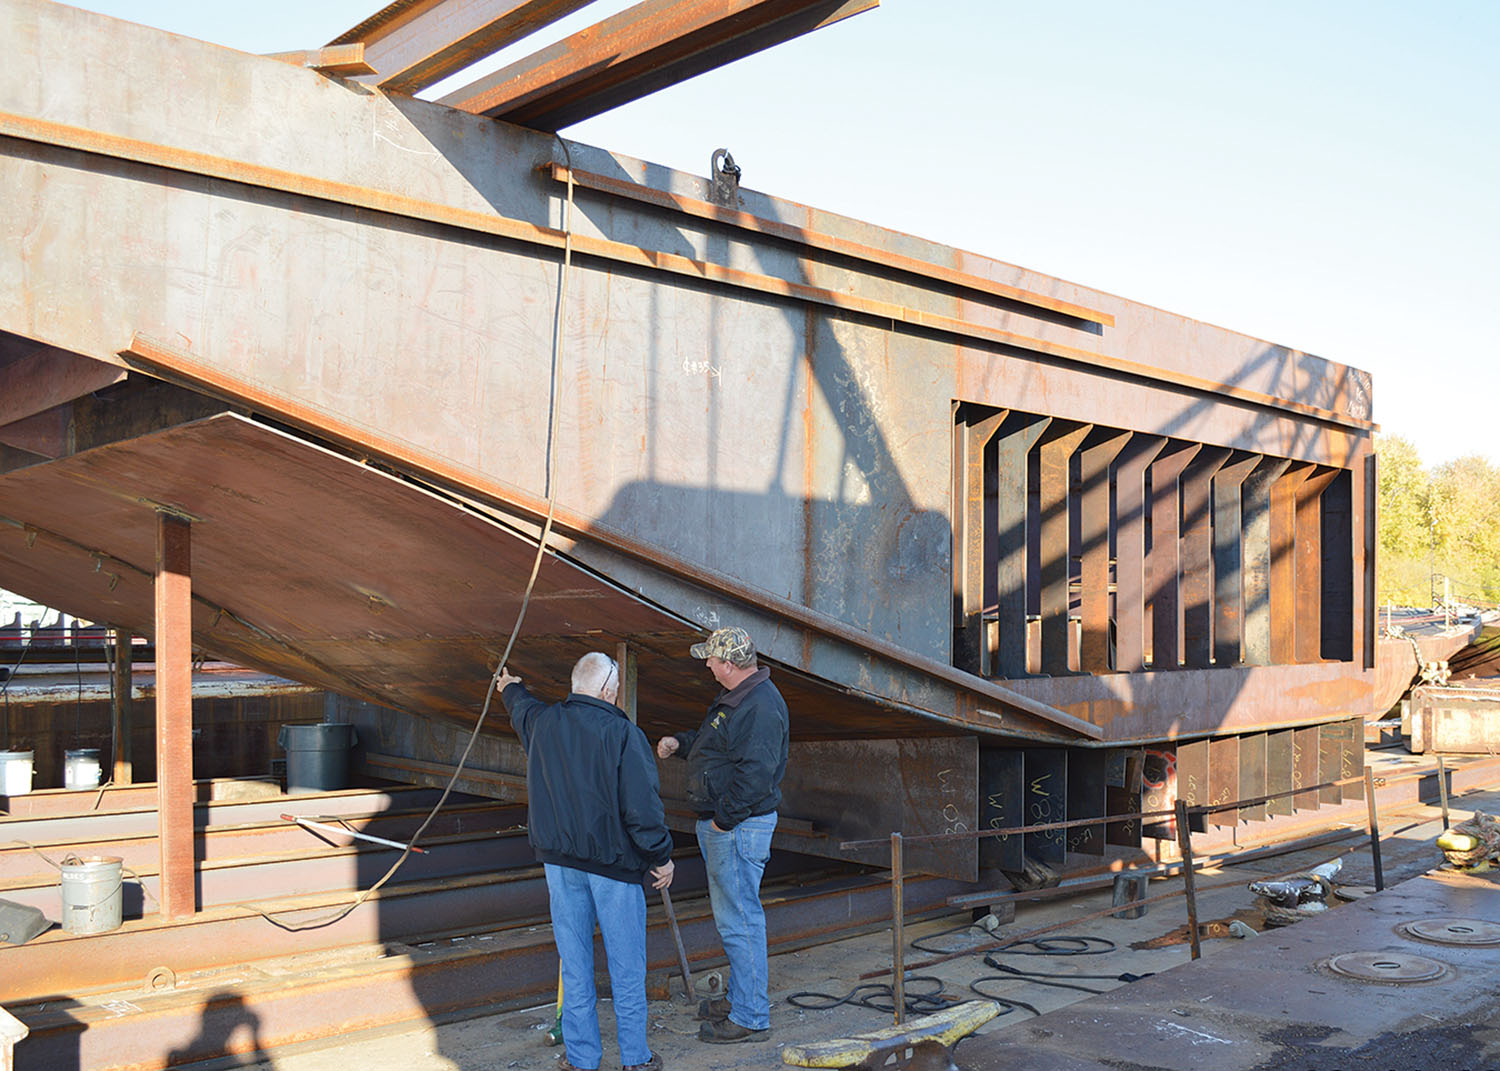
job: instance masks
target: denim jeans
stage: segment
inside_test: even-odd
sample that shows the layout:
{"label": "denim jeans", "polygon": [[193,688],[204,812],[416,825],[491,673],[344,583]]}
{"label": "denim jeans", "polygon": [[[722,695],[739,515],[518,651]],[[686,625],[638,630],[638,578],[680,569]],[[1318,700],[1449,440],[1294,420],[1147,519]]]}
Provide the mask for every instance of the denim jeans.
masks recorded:
{"label": "denim jeans", "polygon": [[769,855],[777,817],[776,812],[747,819],[726,833],[715,831],[710,820],[697,821],[696,831],[707,874],[712,911],[731,970],[727,994],[732,1008],[729,1018],[746,1029],[759,1030],[769,1029],[768,971],[765,917],[759,894],[760,881]]}
{"label": "denim jeans", "polygon": [[645,923],[646,913],[644,887],[568,867],[545,864],[554,937],[560,960],[563,989],[562,1032],[568,1061],[581,1070],[600,1067],[602,1051],[596,1001],[594,962],[594,930],[597,922],[604,944],[616,1018],[616,1027],[621,1063],[626,1066],[646,1063],[651,1057],[647,1034]]}

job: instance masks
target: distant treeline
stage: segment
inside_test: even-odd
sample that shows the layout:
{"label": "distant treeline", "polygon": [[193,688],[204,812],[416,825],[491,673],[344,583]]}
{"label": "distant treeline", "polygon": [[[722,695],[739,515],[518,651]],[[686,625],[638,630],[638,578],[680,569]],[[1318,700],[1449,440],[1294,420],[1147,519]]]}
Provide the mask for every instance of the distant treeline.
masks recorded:
{"label": "distant treeline", "polygon": [[1446,575],[1455,602],[1500,603],[1500,470],[1480,455],[1471,455],[1431,468],[1425,467],[1414,444],[1399,436],[1377,436],[1379,480],[1379,547],[1377,593],[1381,606],[1391,599],[1398,605],[1428,606],[1443,599],[1443,579]]}

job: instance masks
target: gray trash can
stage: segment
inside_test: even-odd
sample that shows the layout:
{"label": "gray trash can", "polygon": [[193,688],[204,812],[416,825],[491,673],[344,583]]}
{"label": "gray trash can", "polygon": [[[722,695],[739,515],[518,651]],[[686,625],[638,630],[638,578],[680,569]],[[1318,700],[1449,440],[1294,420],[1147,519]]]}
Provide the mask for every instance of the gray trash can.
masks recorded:
{"label": "gray trash can", "polygon": [[294,794],[339,790],[347,787],[350,750],[356,740],[354,726],[342,723],[283,724],[278,735],[278,744],[287,754],[287,793]]}

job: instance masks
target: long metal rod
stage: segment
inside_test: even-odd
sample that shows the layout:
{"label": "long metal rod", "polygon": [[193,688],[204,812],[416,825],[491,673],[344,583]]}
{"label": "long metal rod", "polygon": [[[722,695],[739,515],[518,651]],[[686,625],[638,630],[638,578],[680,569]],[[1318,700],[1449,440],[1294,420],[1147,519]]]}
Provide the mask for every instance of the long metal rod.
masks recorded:
{"label": "long metal rod", "polygon": [[1384,887],[1377,805],[1375,798],[1375,788],[1372,770],[1370,767],[1365,767],[1364,777],[1368,811],[1368,818],[1370,841],[1376,891],[1383,891]]}
{"label": "long metal rod", "polygon": [[1183,873],[1188,931],[1192,960],[1200,959],[1201,953],[1191,841],[1191,832],[1188,821],[1188,807],[1185,801],[1178,800],[1176,806],[1176,831],[1183,863]]}
{"label": "long metal rod", "polygon": [[687,954],[671,897],[668,889],[664,887],[660,890],[670,930],[674,943],[684,984],[685,996],[688,1002],[692,1001],[695,995],[695,989]]}
{"label": "long metal rod", "polygon": [[160,874],[159,911],[166,920],[181,919],[196,913],[196,894],[193,816],[192,738],[191,525],[180,517],[159,510],[157,517],[157,541],[155,595],[156,707]]}
{"label": "long metal rod", "polygon": [[1441,808],[1443,828],[1446,832],[1450,827],[1450,820],[1448,790],[1448,781],[1443,756],[1437,756],[1438,783]]}
{"label": "long metal rod", "polygon": [[904,954],[904,894],[902,833],[893,832],[890,839],[891,855],[892,940],[893,944],[892,986],[894,1021],[897,1026],[903,1024],[905,999],[904,984],[905,975]]}
{"label": "long metal rod", "polygon": [[328,825],[290,814],[283,813],[279,816],[285,821],[293,822],[305,828],[337,835],[341,834],[389,847],[413,852],[419,854],[427,854],[427,849],[415,845],[387,839],[338,826]]}

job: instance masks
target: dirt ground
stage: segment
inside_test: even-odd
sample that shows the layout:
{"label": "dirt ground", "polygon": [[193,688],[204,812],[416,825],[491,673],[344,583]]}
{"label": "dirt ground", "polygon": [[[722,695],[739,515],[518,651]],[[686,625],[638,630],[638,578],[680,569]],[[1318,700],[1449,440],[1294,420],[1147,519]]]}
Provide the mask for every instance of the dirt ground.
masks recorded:
{"label": "dirt ground", "polygon": [[[782,1066],[781,1046],[848,1036],[891,1024],[891,1013],[849,1003],[816,1009],[798,1005],[832,1003],[862,983],[859,976],[891,967],[890,930],[771,958],[772,1035],[769,1042],[711,1046],[697,1041],[693,1006],[682,999],[651,1002],[651,1043],[668,1068],[684,1071],[735,1071]],[[1052,934],[1054,950],[1088,949],[1089,955],[1021,955],[1018,950],[994,957],[1012,969],[1056,975],[1063,988],[1005,974],[976,953],[929,967],[921,966],[928,952],[907,949],[908,973],[935,981],[908,980],[908,991],[941,991],[947,996],[965,997],[980,994],[1024,1003],[1041,1015],[1131,983],[1120,978],[1163,973],[1189,961],[1189,946],[1171,939],[1185,933],[1186,915],[1182,898],[1151,905],[1140,919],[1098,918],[1063,927]],[[251,1067],[261,1071],[483,1071],[552,1067],[560,1051],[543,1044],[554,1013],[551,1006],[457,1021],[391,1029],[306,1048],[283,1048],[259,1063],[218,1062],[198,1067]],[[1327,847],[1199,873],[1199,922],[1249,919],[1256,929],[1261,926],[1248,881],[1321,863],[1338,850]],[[1408,819],[1388,822],[1383,861],[1387,887],[1417,875],[1442,862],[1433,840],[1439,830],[1435,808],[1424,808]],[[1105,890],[1061,900],[1020,903],[1015,922],[1002,927],[997,936],[1012,937],[1108,907],[1110,892]],[[907,927],[908,937],[937,950],[961,950],[994,941],[990,933],[966,927],[966,913]],[[1356,891],[1374,883],[1366,842],[1350,841],[1337,882]],[[1017,1006],[979,1031],[987,1036],[1038,1022],[1030,1010]],[[611,1005],[603,1000],[599,1013],[604,1036],[604,1068],[619,1068]],[[1222,937],[1203,941],[1204,958],[1233,955],[1249,938]],[[1491,810],[1500,804],[1500,793],[1464,800],[1465,806]],[[1180,879],[1152,882],[1149,896],[1180,887]],[[963,1045],[956,1051],[960,1066],[964,1065]]]}

